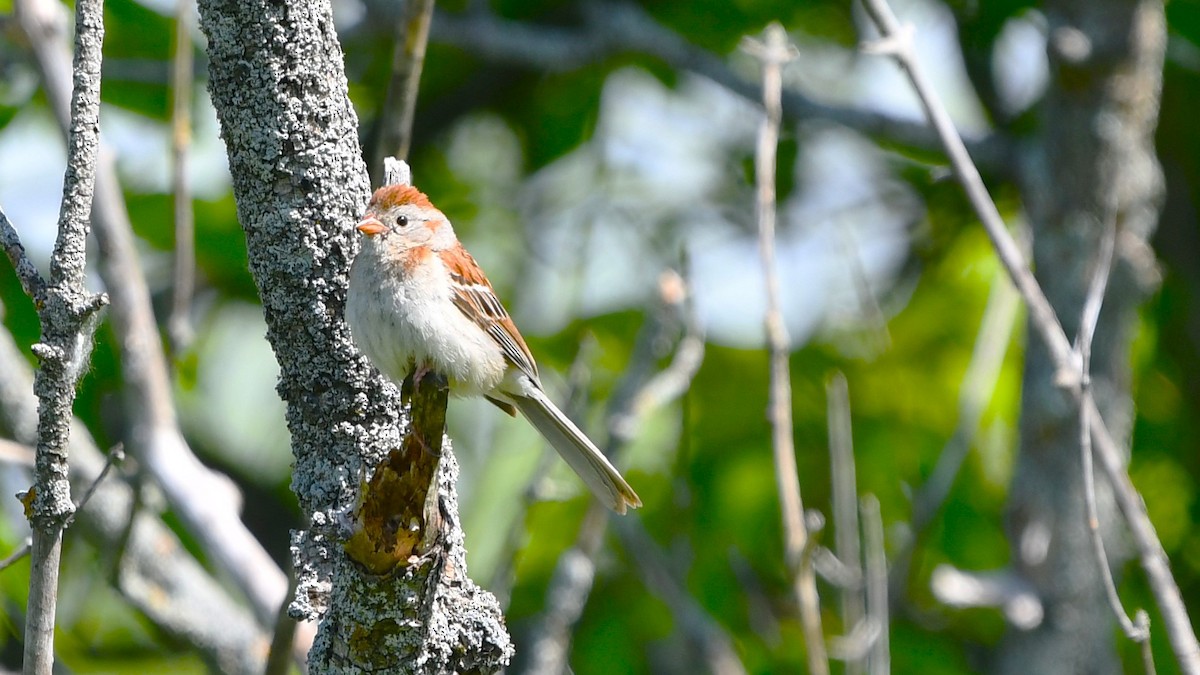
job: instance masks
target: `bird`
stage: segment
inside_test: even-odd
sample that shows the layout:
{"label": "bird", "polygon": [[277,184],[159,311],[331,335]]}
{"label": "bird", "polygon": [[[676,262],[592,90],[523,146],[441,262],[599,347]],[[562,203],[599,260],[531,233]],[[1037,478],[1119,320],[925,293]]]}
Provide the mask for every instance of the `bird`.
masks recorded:
{"label": "bird", "polygon": [[455,397],[481,396],[512,417],[520,413],[571,467],[604,505],[620,514],[642,505],[641,499],[593,441],[548,397],[540,380],[537,365],[527,345],[482,269],[460,242],[448,218],[421,192],[411,185],[393,184],[375,190],[357,230],[365,236],[350,269],[345,315],[354,344],[384,376],[399,384],[412,373],[438,372],[446,378]]}

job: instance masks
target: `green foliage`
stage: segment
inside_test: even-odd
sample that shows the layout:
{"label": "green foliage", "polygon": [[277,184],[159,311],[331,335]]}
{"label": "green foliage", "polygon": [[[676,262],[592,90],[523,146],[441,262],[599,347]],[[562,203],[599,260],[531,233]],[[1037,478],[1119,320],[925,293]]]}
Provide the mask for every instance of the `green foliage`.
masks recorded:
{"label": "green foliage", "polygon": [[103,101],[122,107],[150,118],[164,121],[168,119],[170,95],[168,84],[174,25],[171,20],[132,0],[110,0],[104,4],[106,30],[104,47],[105,75],[102,91]]}

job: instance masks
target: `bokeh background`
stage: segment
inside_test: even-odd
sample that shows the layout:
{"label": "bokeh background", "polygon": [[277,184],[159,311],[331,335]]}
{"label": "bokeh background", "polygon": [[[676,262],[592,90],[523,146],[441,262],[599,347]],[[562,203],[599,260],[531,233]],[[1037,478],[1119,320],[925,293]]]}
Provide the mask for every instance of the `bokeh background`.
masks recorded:
{"label": "bokeh background", "polygon": [[[704,337],[704,361],[684,396],[647,412],[618,460],[647,505],[636,514],[689,600],[729,639],[748,673],[802,672],[805,653],[788,573],[767,418],[768,365],[763,332],[764,292],[753,208],[753,147],[760,107],[712,78],[594,20],[597,5],[569,0],[456,1],[438,4],[417,109],[411,158],[416,183],[446,213],[511,310],[554,392],[599,440],[608,436],[607,412],[661,303],[665,272],[687,281],[690,329],[677,325],[652,350],[655,367],[665,367],[682,330]],[[891,652],[894,673],[979,672],[1007,629],[999,609],[948,607],[930,589],[935,569],[997,570],[1011,558],[1004,509],[1015,459],[1025,340],[1023,312],[942,157],[926,144],[838,113],[862,110],[902,125],[923,120],[915,98],[893,62],[858,51],[869,21],[849,2],[640,2],[636,11],[735,78],[757,82],[757,64],[738,45],[773,21],[782,22],[799,51],[784,84],[829,106],[830,114],[785,119],[780,152],[778,253],[784,315],[794,347],[790,362],[799,479],[806,508],[831,513],[827,384],[840,372],[848,382],[858,492],[880,500],[888,559],[908,572],[892,578]],[[196,226],[196,292],[191,314],[195,339],[171,349],[176,402],[187,438],[206,463],[230,475],[245,493],[244,520],[283,566],[290,529],[303,523],[289,488],[291,456],[276,374],[235,208],[216,120],[206,95],[203,35],[194,27],[193,139],[188,158]],[[1200,460],[1200,239],[1193,200],[1200,185],[1200,134],[1192,106],[1200,97],[1200,2],[1178,1],[1166,5],[1169,35],[1157,145],[1169,191],[1154,242],[1162,284],[1143,308],[1133,351],[1134,426],[1131,467],[1190,609],[1200,608],[1200,535],[1195,528]],[[537,626],[557,560],[574,542],[587,504],[584,489],[526,425],[475,401],[453,401],[449,432],[462,468],[460,495],[471,577],[500,596],[519,652]],[[167,0],[107,0],[102,135],[115,153],[144,268],[166,336],[173,245],[169,82],[177,7]],[[963,134],[980,149],[998,138],[1016,145],[1036,124],[1036,107],[1047,87],[1046,20],[1035,2],[904,0],[895,9],[919,31],[918,52]],[[573,635],[571,665],[576,673],[686,672],[709,667],[678,628],[681,618],[620,539],[610,533],[600,557],[596,583]],[[53,243],[65,152],[9,1],[0,3],[0,203],[43,270]],[[75,673],[205,672],[186,640],[169,638],[108,586],[103,553],[68,535],[58,637],[62,663]],[[378,0],[333,0],[364,147],[370,147],[389,73],[396,8]],[[123,440],[122,377],[112,331],[104,324],[75,408],[103,448]],[[913,531],[913,500],[954,438],[967,452],[947,500],[926,527]],[[3,605],[0,662],[17,666],[28,564],[0,572]],[[7,263],[0,265],[3,326],[27,353],[39,334],[35,312]],[[1027,231],[1011,177],[986,161],[981,165],[1003,213],[1018,233]],[[1129,607],[1154,607],[1139,570],[1118,569],[1121,596]],[[6,497],[8,518],[0,523],[0,552],[17,547],[24,533],[17,502]],[[827,635],[842,634],[835,585],[820,582]],[[1160,673],[1174,670],[1162,631],[1153,636]],[[1120,658],[1137,673],[1137,648],[1120,639]]]}

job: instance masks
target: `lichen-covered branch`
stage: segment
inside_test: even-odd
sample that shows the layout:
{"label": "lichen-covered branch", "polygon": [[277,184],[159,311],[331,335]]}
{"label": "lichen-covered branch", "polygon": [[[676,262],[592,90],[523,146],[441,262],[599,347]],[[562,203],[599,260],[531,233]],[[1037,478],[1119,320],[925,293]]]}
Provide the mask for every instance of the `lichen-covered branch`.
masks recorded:
{"label": "lichen-covered branch", "polygon": [[[144,469],[160,485],[171,506],[191,535],[200,542],[213,564],[228,575],[249,600],[263,626],[272,623],[287,586],[286,577],[240,519],[241,498],[231,480],[203,465],[191,450],[178,425],[162,343],[112,155],[101,146],[97,159],[92,219],[99,251],[99,272],[112,302],[108,317],[120,350],[127,433],[126,446]],[[70,53],[63,34],[66,18],[61,4],[55,0],[14,0],[19,25],[28,38],[52,112],[66,135],[70,124]]]}
{"label": "lichen-covered branch", "polygon": [[70,494],[68,448],[76,384],[89,359],[97,312],[106,302],[106,297],[89,293],[84,286],[84,270],[99,141],[100,77],[103,21],[101,0],[81,0],[76,5],[76,32],[67,163],[56,243],[51,258],[50,280],[37,300],[42,336],[34,351],[41,361],[33,387],[39,400],[34,485],[22,498],[33,529],[29,599],[26,612],[24,672],[50,675],[54,661],[54,630],[63,532],[74,509]]}
{"label": "lichen-covered branch", "polygon": [[227,148],[239,218],[246,234],[250,265],[262,299],[270,342],[280,366],[279,394],[285,399],[295,461],[293,487],[311,527],[292,536],[298,584],[291,615],[322,620],[309,660],[309,673],[401,672],[494,671],[506,664],[511,650],[496,601],[466,578],[452,485],[456,469],[448,452],[441,462],[438,498],[450,534],[437,554],[387,575],[371,575],[347,556],[341,544],[361,484],[400,441],[397,389],[383,380],[354,348],[343,317],[349,266],[359,244],[353,228],[369,197],[367,174],[358,143],[357,119],[348,99],[343,63],[328,2],[276,3],[263,0],[201,0],[201,25],[208,37],[210,91]]}

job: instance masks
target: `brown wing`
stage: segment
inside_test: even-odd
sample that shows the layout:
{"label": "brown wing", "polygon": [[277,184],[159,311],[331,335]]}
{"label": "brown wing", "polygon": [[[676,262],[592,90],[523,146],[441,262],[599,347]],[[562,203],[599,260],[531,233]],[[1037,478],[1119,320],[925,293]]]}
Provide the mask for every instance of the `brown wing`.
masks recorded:
{"label": "brown wing", "polygon": [[507,360],[537,383],[539,379],[536,364],[527,346],[508,313],[495,294],[494,290],[474,259],[460,244],[454,248],[441,252],[442,259],[448,270],[454,285],[452,299],[457,308],[483,328],[499,345]]}

